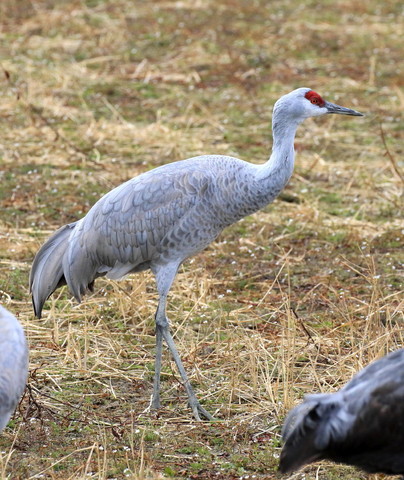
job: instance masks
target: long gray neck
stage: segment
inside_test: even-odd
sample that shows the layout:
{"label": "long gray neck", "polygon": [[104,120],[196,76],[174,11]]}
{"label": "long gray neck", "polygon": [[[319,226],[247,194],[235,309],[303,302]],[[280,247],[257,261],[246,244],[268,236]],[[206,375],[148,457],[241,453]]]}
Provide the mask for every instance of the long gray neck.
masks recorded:
{"label": "long gray neck", "polygon": [[289,117],[288,122],[280,112],[274,112],[272,129],[273,133],[273,144],[272,153],[269,159],[265,164],[258,166],[256,178],[260,185],[260,191],[267,191],[268,201],[273,200],[286,185],[292,174],[294,166],[294,139],[297,128],[300,122],[297,120],[291,122]]}

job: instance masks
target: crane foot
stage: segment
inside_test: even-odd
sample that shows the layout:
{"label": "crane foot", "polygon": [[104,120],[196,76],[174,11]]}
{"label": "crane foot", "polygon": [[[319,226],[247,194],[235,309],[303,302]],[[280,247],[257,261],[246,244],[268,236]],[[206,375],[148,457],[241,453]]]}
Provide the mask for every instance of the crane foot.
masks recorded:
{"label": "crane foot", "polygon": [[189,404],[192,410],[194,416],[197,421],[202,421],[201,417],[209,421],[215,421],[215,419],[210,413],[205,410],[199,402],[198,400],[190,402],[189,403]]}

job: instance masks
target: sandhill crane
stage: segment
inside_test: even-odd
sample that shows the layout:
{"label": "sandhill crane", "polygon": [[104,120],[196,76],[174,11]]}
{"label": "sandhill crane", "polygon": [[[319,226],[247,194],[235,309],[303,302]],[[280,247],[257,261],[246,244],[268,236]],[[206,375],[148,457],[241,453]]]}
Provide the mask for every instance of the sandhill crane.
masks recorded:
{"label": "sandhill crane", "polygon": [[28,348],[23,329],[17,319],[6,309],[0,306],[0,431],[4,429],[15,409],[25,389],[28,372]]}
{"label": "sandhill crane", "polygon": [[109,192],[94,205],[83,219],[60,228],[41,248],[34,259],[30,277],[30,284],[35,314],[40,318],[44,302],[56,288],[66,283],[77,301],[81,302],[81,297],[87,288],[91,289],[96,278],[103,275],[115,280],[131,273],[150,269],[155,277],[159,299],[155,316],[156,334],[155,376],[151,408],[160,408],[160,377],[163,338],[167,343],[181,376],[188,395],[188,402],[196,419],[200,420],[200,415],[208,419],[213,418],[200,404],[193,391],[170,332],[166,309],[167,296],[180,265],[188,258],[208,246],[225,227],[258,210],[273,201],[289,180],[294,167],[294,137],[298,125],[307,118],[331,113],[360,116],[359,112],[324,101],[320,95],[308,88],[299,88],[282,97],[275,103],[273,115],[273,149],[271,157],[265,164],[255,165],[229,156],[204,155],[161,166],[136,177]]}
{"label": "sandhill crane", "polygon": [[283,428],[282,435],[285,443],[280,457],[280,470],[285,473],[293,471],[304,465],[319,460],[326,459],[359,467],[370,473],[404,474],[404,348],[390,354],[370,364],[360,372],[338,392],[330,394],[315,394],[306,396],[303,402],[292,410],[288,415]]}

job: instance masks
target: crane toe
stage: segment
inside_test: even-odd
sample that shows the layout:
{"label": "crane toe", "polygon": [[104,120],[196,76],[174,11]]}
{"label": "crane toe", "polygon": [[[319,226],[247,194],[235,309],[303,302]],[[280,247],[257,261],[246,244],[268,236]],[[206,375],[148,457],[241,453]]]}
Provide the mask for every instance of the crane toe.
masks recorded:
{"label": "crane toe", "polygon": [[206,410],[203,407],[195,397],[195,401],[194,401],[190,399],[189,404],[189,405],[192,410],[194,416],[197,421],[202,421],[202,417],[207,420],[210,421],[215,421],[215,418]]}

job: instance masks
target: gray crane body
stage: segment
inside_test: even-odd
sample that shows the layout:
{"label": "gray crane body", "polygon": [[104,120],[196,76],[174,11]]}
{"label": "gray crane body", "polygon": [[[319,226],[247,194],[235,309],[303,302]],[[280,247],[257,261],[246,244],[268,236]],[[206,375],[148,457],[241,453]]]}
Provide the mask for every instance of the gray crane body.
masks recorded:
{"label": "gray crane body", "polygon": [[252,165],[232,157],[200,156],[154,169],[121,185],[103,197],[74,228],[69,237],[69,249],[63,259],[63,269],[68,285],[78,301],[95,276],[104,273],[108,278],[119,279],[128,274],[150,268],[155,274],[169,265],[179,266],[184,260],[205,248],[219,235],[224,228],[272,201],[283,187],[285,181],[268,191],[257,179]]}
{"label": "gray crane body", "polygon": [[319,460],[326,459],[357,466],[370,473],[404,474],[404,350],[400,349],[370,364],[356,375],[352,380],[336,393],[307,395],[302,403],[293,409],[288,415],[283,426],[282,435],[285,442],[280,459],[280,470],[285,473],[293,471],[306,464]]}
{"label": "gray crane body", "polygon": [[267,163],[256,165],[228,156],[204,155],[158,167],[130,180],[106,194],[90,210],[84,218],[61,228],[41,247],[34,260],[30,277],[30,286],[36,315],[41,316],[43,304],[56,288],[66,283],[78,302],[97,277],[105,275],[113,280],[149,268],[155,276],[159,299],[156,315],[156,369],[152,407],[159,408],[161,343],[164,336],[183,379],[194,415],[198,418],[200,413],[207,418],[213,418],[200,405],[195,397],[169,331],[166,310],[167,295],[180,265],[186,259],[207,247],[225,227],[254,212],[273,201],[289,180],[294,168],[294,139],[297,127],[305,118],[331,113],[340,113],[348,115],[362,115],[358,112],[323,101],[321,105],[315,105],[304,95],[313,93],[309,88],[300,88],[280,98],[275,104],[272,127],[274,140],[272,154]]}
{"label": "gray crane body", "polygon": [[25,389],[28,372],[28,348],[23,329],[17,319],[11,313],[0,305],[0,431],[4,429],[11,417]]}

